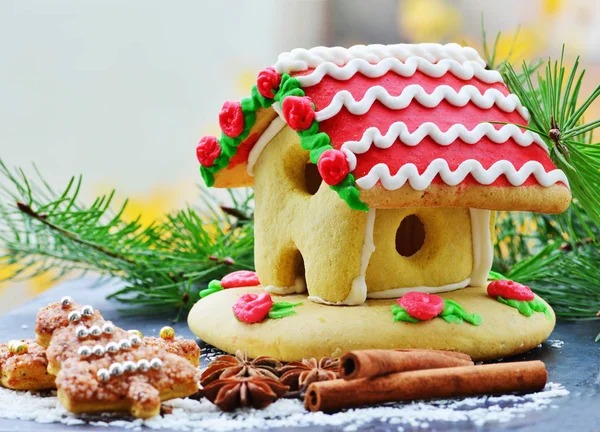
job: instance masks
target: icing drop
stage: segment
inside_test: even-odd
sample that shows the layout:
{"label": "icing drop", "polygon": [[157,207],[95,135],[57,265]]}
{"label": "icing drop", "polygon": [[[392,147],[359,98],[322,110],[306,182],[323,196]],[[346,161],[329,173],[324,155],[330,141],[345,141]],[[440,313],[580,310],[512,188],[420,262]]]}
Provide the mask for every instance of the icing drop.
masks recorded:
{"label": "icing drop", "polygon": [[262,152],[269,142],[271,142],[286,124],[286,122],[280,117],[276,117],[265,130],[251,150],[248,157],[247,166],[247,172],[250,176],[254,176],[254,166],[258,160]]}
{"label": "icing drop", "polygon": [[485,169],[479,161],[472,159],[465,160],[452,172],[446,160],[437,158],[429,164],[423,174],[419,173],[416,165],[409,163],[402,166],[395,175],[391,175],[388,166],[383,163],[376,164],[367,175],[356,180],[356,184],[365,190],[373,187],[380,181],[384,189],[395,190],[401,188],[407,181],[414,190],[425,190],[438,175],[445,184],[455,186],[465,180],[468,175],[472,175],[477,182],[483,185],[490,185],[503,174],[512,186],[522,186],[532,174],[541,186],[548,187],[560,182],[568,186],[568,180],[564,172],[558,169],[547,172],[539,161],[527,161],[518,171],[510,161],[504,160],[496,161],[489,169]]}
{"label": "icing drop", "polygon": [[298,294],[302,293],[306,291],[306,286],[304,278],[299,276],[300,277],[296,277],[294,285],[289,287],[278,287],[270,285],[265,287],[264,288],[267,293],[279,295]]}
{"label": "icing drop", "polygon": [[331,118],[338,114],[344,106],[353,115],[362,115],[370,110],[375,101],[379,101],[388,108],[397,110],[406,109],[414,99],[426,108],[435,108],[444,100],[456,107],[463,107],[470,102],[482,109],[488,109],[495,106],[506,112],[517,111],[526,121],[530,118],[527,110],[522,105],[517,96],[513,94],[506,95],[496,88],[489,88],[482,94],[478,88],[470,84],[462,86],[458,92],[449,85],[439,85],[430,95],[420,84],[412,84],[405,87],[399,96],[393,96],[388,93],[387,89],[381,86],[373,86],[368,89],[361,100],[357,101],[349,90],[342,90],[335,94],[328,106],[316,112],[316,121],[321,122]]}
{"label": "icing drop", "polygon": [[487,210],[476,209],[470,208],[471,224],[471,230],[473,249],[473,268],[471,276],[471,286],[485,286],[493,263],[493,247],[491,239],[490,225],[491,211]]}
{"label": "icing drop", "polygon": [[391,71],[403,77],[412,77],[417,70],[422,73],[433,78],[439,78],[449,72],[458,78],[464,80],[478,79],[483,82],[490,84],[499,82],[504,83],[501,74],[494,70],[486,70],[484,66],[474,61],[468,61],[462,64],[454,59],[444,59],[437,63],[433,63],[422,57],[410,57],[404,62],[396,58],[385,58],[375,65],[361,58],[353,59],[343,66],[339,66],[332,62],[326,62],[319,65],[309,74],[296,76],[302,87],[308,87],[320,83],[324,76],[329,76],[337,80],[344,81],[351,79],[355,74],[359,73],[369,78],[379,78]]}
{"label": "icing drop", "polygon": [[368,297],[374,299],[384,299],[400,297],[409,292],[413,291],[427,293],[437,293],[457,290],[469,286],[470,282],[470,278],[465,279],[465,280],[455,283],[439,286],[437,287],[423,286],[400,288],[396,288],[378,292],[373,292],[368,294]]}

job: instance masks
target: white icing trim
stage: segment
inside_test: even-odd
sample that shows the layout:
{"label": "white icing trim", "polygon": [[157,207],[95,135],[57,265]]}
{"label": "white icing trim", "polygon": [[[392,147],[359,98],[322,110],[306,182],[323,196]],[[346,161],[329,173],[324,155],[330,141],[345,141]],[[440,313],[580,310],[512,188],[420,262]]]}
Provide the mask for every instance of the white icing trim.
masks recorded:
{"label": "white icing trim", "polygon": [[261,135],[255,144],[252,148],[249,154],[247,164],[247,172],[250,176],[254,176],[253,170],[254,166],[258,160],[262,152],[269,142],[286,126],[286,122],[279,116],[274,119]]}
{"label": "white icing trim", "polygon": [[473,256],[473,268],[470,279],[471,281],[471,286],[485,286],[493,263],[493,247],[491,239],[490,225],[491,211],[487,210],[476,209],[470,208],[472,244]]}
{"label": "white icing trim", "polygon": [[429,95],[421,85],[411,84],[403,89],[401,94],[397,96],[391,96],[383,86],[371,86],[360,101],[355,100],[352,94],[347,90],[342,90],[335,94],[328,106],[316,112],[316,121],[321,122],[331,118],[338,114],[343,106],[354,115],[362,115],[369,111],[376,100],[380,102],[387,107],[394,110],[400,110],[406,108],[414,99],[425,107],[430,108],[437,107],[441,101],[445,100],[452,105],[462,108],[470,102],[482,109],[488,109],[495,106],[506,112],[517,111],[525,121],[529,121],[529,114],[515,94],[504,95],[499,89],[489,88],[482,94],[478,88],[472,85],[464,85],[458,92],[449,85],[440,85]]}
{"label": "white icing trim", "polygon": [[299,48],[280,54],[274,67],[279,74],[305,70],[316,67],[325,62],[332,62],[338,65],[343,65],[356,58],[363,59],[371,63],[376,63],[386,58],[396,58],[403,61],[414,56],[425,58],[432,63],[436,63],[444,59],[452,59],[462,63],[469,61],[474,61],[485,67],[485,62],[474,48],[464,47],[452,42],[444,45],[432,43],[423,43],[421,44],[406,44],[384,45],[377,44],[369,45],[357,45],[349,48],[337,47],[325,47],[321,46],[308,49]]}
{"label": "white icing trim", "polygon": [[503,83],[502,75],[497,71],[485,69],[479,62],[471,61],[461,63],[453,59],[443,59],[437,63],[433,63],[423,57],[409,57],[404,62],[396,58],[385,58],[375,65],[361,58],[353,59],[343,66],[339,66],[331,62],[326,62],[319,65],[309,74],[295,77],[303,88],[319,84],[325,75],[330,76],[334,79],[344,81],[349,79],[359,72],[363,75],[370,78],[378,78],[391,71],[403,77],[412,77],[417,70],[433,78],[439,78],[449,72],[458,78],[464,80],[470,80],[474,77],[488,84],[497,83]]}
{"label": "white icing trim", "polygon": [[306,286],[305,281],[303,277],[296,277],[294,285],[289,287],[276,287],[271,285],[263,287],[265,291],[271,294],[282,295],[294,294],[298,294],[302,293],[306,291]]}
{"label": "white icing trim", "polygon": [[368,297],[374,299],[379,299],[398,298],[409,292],[414,292],[435,293],[452,291],[470,286],[470,277],[462,281],[437,287],[420,286],[414,287],[398,288],[377,292],[368,293]]}
{"label": "white icing trim", "polygon": [[372,254],[375,250],[375,246],[373,237],[376,213],[376,209],[373,208],[368,211],[365,229],[365,233],[363,243],[361,250],[360,265],[360,274],[353,280],[350,292],[344,300],[337,302],[329,302],[317,296],[309,296],[308,299],[315,302],[330,305],[359,305],[364,303],[367,297],[367,287],[365,277],[369,262]]}
{"label": "white icing trim", "polygon": [[446,160],[438,158],[431,162],[422,175],[414,164],[408,163],[402,166],[395,175],[391,175],[388,166],[383,163],[376,164],[367,175],[356,180],[356,184],[363,189],[373,188],[380,180],[383,187],[388,190],[395,190],[400,188],[408,181],[412,188],[416,190],[423,190],[429,187],[434,178],[439,175],[444,183],[451,186],[459,185],[470,173],[477,182],[483,185],[490,185],[504,174],[512,186],[521,186],[532,174],[541,186],[548,187],[560,182],[564,183],[568,187],[568,180],[563,171],[557,169],[547,172],[539,161],[527,161],[518,171],[510,161],[500,160],[494,163],[489,169],[485,169],[479,161],[473,159],[469,159],[462,162],[455,171],[451,170]]}

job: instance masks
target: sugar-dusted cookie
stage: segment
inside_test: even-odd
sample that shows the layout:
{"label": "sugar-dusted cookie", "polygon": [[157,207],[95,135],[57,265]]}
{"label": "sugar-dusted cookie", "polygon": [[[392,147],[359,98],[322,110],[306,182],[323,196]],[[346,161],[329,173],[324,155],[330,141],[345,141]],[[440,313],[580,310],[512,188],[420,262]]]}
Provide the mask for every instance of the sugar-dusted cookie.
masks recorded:
{"label": "sugar-dusted cookie", "polygon": [[48,342],[47,356],[49,373],[57,374],[56,383],[59,400],[70,411],[78,413],[85,412],[126,411],[137,417],[147,418],[159,414],[161,400],[188,396],[198,391],[199,370],[192,361],[167,351],[166,346],[173,352],[190,354],[195,351],[188,342],[178,341],[178,345],[172,342],[157,343],[153,341],[145,345],[138,331],[128,332],[103,319],[92,306],[82,306],[69,299],[64,299],[60,302],[51,304],[38,312],[36,328]]}
{"label": "sugar-dusted cookie", "polygon": [[157,347],[166,351],[184,358],[197,367],[199,366],[200,349],[197,343],[193,340],[185,339],[180,336],[175,336],[173,329],[169,327],[161,329],[160,337],[143,337],[143,345]]}
{"label": "sugar-dusted cookie", "polygon": [[55,388],[55,377],[47,372],[47,367],[48,363],[46,357],[44,348],[31,339],[23,339],[21,340],[15,340],[4,344],[0,344],[0,384],[5,387],[16,390],[30,390],[35,391]]}
{"label": "sugar-dusted cookie", "polygon": [[199,371],[185,359],[157,347],[141,346],[139,348],[85,360],[72,357],[64,361],[56,379],[59,400],[70,411],[75,413],[115,411],[128,412],[137,417],[148,418],[159,414],[161,401],[175,398],[186,397],[198,391]]}

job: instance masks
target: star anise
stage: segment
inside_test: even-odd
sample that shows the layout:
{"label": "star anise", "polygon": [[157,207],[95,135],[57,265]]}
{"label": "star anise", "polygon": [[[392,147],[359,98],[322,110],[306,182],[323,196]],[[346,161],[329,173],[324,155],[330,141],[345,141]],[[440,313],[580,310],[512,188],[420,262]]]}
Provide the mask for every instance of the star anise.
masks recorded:
{"label": "star anise", "polygon": [[223,411],[229,412],[241,407],[252,407],[256,409],[261,409],[266,407],[284,395],[290,387],[281,384],[278,380],[264,376],[252,376],[248,377],[236,376],[219,379],[207,385],[204,389],[204,396],[217,406]]}
{"label": "star anise", "polygon": [[210,363],[208,367],[201,375],[200,382],[203,387],[219,379],[227,378],[235,376],[244,377],[265,376],[273,379],[278,380],[277,370],[281,367],[281,363],[273,358],[265,356],[260,356],[253,360],[248,359],[247,353],[238,350],[235,356],[227,355],[222,356]]}
{"label": "star anise", "polygon": [[279,369],[281,376],[280,381],[284,384],[289,386],[292,391],[304,391],[310,384],[314,382],[331,380],[339,378],[339,359],[335,359],[324,357],[317,361],[316,358],[304,359],[300,362],[294,362],[287,364]]}

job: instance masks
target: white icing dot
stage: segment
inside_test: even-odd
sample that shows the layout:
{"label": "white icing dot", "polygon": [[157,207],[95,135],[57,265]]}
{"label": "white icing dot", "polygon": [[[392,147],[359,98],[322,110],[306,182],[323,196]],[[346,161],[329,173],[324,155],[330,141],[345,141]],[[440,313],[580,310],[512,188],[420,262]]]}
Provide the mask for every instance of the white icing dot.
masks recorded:
{"label": "white icing dot", "polygon": [[92,316],[94,312],[94,308],[92,306],[88,305],[84,306],[83,305],[81,312],[82,315],[88,317]]}
{"label": "white icing dot", "polygon": [[149,361],[145,359],[142,359],[137,362],[137,367],[140,371],[145,372],[146,372],[151,368],[150,363]]}
{"label": "white icing dot", "polygon": [[131,349],[131,344],[129,340],[127,339],[121,339],[118,343],[120,351],[121,350],[127,350]]}
{"label": "white icing dot", "polygon": [[101,345],[95,345],[92,349],[93,354],[97,356],[103,356],[105,353],[105,348]]}
{"label": "white icing dot", "polygon": [[109,366],[109,370],[110,375],[114,376],[118,376],[123,374],[124,373],[124,369],[122,365],[119,363],[114,363]]}
{"label": "white icing dot", "polygon": [[60,300],[62,308],[67,308],[71,306],[73,302],[71,297],[69,296],[65,296]]}
{"label": "white icing dot", "polygon": [[112,322],[105,322],[102,327],[102,332],[106,334],[113,334],[115,329],[114,324],[113,326]]}
{"label": "white icing dot", "polygon": [[113,354],[119,351],[119,347],[117,343],[115,342],[108,342],[106,346],[106,352]]}
{"label": "white icing dot", "polygon": [[87,328],[85,326],[81,326],[81,325],[77,327],[75,331],[77,337],[82,339],[87,337],[89,333]]}
{"label": "white icing dot", "polygon": [[91,348],[88,346],[82,346],[78,348],[78,354],[81,358],[85,358],[90,356],[92,353],[92,348]]}
{"label": "white icing dot", "polygon": [[162,361],[158,358],[153,358],[150,362],[150,367],[153,369],[158,370],[162,368]]}
{"label": "white icing dot", "polygon": [[126,373],[132,373],[136,371],[137,370],[137,366],[135,362],[131,361],[125,361],[123,364],[123,368]]}
{"label": "white icing dot", "polygon": [[68,314],[68,320],[71,322],[77,322],[81,320],[81,315],[80,313],[76,311],[73,311]]}
{"label": "white icing dot", "polygon": [[110,372],[106,369],[102,368],[97,371],[97,379],[98,377],[99,381],[104,382],[108,381],[110,377]]}

